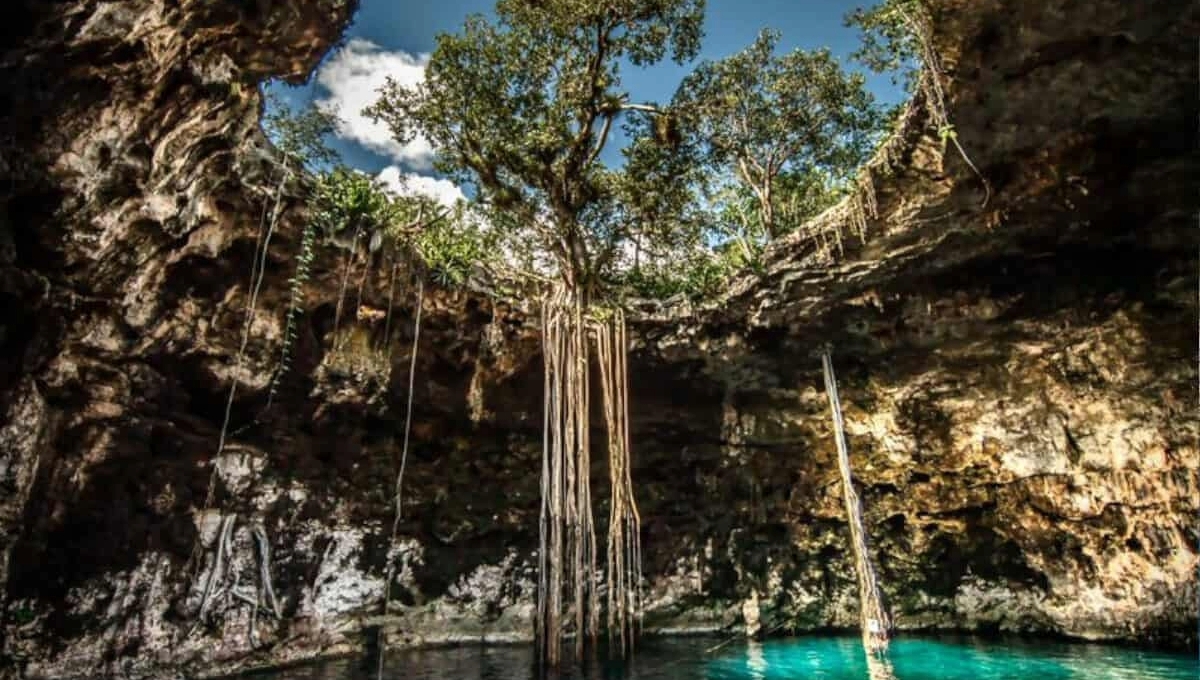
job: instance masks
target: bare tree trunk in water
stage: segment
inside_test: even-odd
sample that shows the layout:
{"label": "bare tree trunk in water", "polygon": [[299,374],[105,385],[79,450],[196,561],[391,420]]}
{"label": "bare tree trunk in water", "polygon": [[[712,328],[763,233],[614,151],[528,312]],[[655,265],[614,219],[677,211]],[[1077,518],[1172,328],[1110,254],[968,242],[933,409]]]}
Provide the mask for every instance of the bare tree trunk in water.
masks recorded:
{"label": "bare tree trunk in water", "polygon": [[822,358],[825,386],[831,410],[838,453],[838,462],[843,488],[846,513],[851,535],[859,593],[863,642],[869,656],[885,652],[888,645],[890,621],[883,608],[879,588],[869,555],[862,515],[861,503],[853,485],[840,404],[830,352],[828,348],[822,354]]}

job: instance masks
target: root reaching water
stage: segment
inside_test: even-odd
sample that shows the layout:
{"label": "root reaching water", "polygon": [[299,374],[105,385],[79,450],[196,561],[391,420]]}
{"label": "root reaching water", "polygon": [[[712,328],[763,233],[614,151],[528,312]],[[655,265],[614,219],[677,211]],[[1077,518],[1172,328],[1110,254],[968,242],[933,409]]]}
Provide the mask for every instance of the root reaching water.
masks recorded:
{"label": "root reaching water", "polygon": [[886,655],[880,654],[868,653],[866,656],[868,675],[868,680],[897,680],[893,669],[889,660]]}
{"label": "root reaching water", "polygon": [[607,563],[608,584],[607,595],[607,630],[610,643],[618,640],[621,655],[631,653],[640,611],[641,548],[640,543],[640,518],[634,497],[631,470],[629,430],[627,348],[626,328],[623,314],[618,308],[604,318],[593,322],[600,368],[608,446],[612,497],[608,538]]}
{"label": "root reaching water", "polygon": [[260,603],[269,606],[269,610],[277,619],[281,617],[281,609],[275,594],[271,577],[271,561],[270,544],[264,527],[261,522],[256,522],[253,528],[253,534],[258,554],[259,572],[259,591],[261,595],[256,604],[256,608]]}
{"label": "root reaching water", "polygon": [[562,597],[569,584],[573,586],[577,659],[582,656],[585,643],[595,640],[598,626],[596,577],[596,542],[590,491],[589,386],[587,341],[582,299],[578,292],[559,286],[544,300],[542,314],[543,348],[545,367],[543,472],[542,477],[542,506],[539,524],[539,598],[535,625],[540,659],[545,666],[557,666],[561,655],[561,641],[564,633]]}
{"label": "root reaching water", "polygon": [[[418,283],[414,327],[414,338],[411,354],[409,373],[407,401],[401,460],[394,487],[394,512],[388,548],[385,558],[387,564],[386,568],[381,613],[386,615],[390,598],[391,583],[394,576],[394,565],[392,559],[402,514],[402,483],[405,472],[411,427],[417,351],[419,346],[423,300],[423,280],[418,279]],[[381,638],[377,663],[377,679],[382,680],[383,672],[385,646]],[[395,267],[393,264],[392,282],[394,285]],[[391,292],[390,288],[389,293],[389,320]],[[390,365],[390,344],[389,346],[389,367]]]}
{"label": "root reaching water", "polygon": [[838,454],[839,469],[842,480],[846,513],[851,535],[860,600],[861,627],[864,646],[869,656],[882,653],[887,650],[889,636],[890,620],[883,606],[877,580],[870,559],[862,516],[861,502],[854,488],[845,438],[840,404],[830,352],[827,348],[822,354],[822,362],[826,392],[830,405]]}
{"label": "root reaching water", "polygon": [[231,553],[230,545],[235,516],[231,515],[223,518],[217,532],[214,548],[216,552],[213,566],[206,581],[200,604],[198,620],[202,622],[207,618],[213,603],[224,580],[227,569],[227,561]]}
{"label": "root reaching water", "polygon": [[[205,582],[197,619],[192,629],[209,620],[213,608],[218,601],[239,600],[250,606],[249,638],[251,646],[257,645],[257,619],[260,609],[264,609],[276,619],[282,618],[282,612],[272,581],[270,544],[262,521],[256,521],[250,530],[255,546],[258,578],[251,595],[239,588],[240,573],[235,572],[233,533],[236,523],[236,514],[221,518],[214,541],[214,555],[212,567]],[[232,571],[232,583],[229,582]]]}
{"label": "root reaching water", "polygon": [[[265,276],[265,269],[270,243],[281,212],[283,190],[291,173],[285,170],[276,188],[269,214],[265,205],[260,221],[259,232],[252,264],[242,337],[235,357],[231,383],[224,411],[222,425],[219,436],[217,450],[214,456],[202,512],[208,512],[214,500],[218,475],[217,461],[224,451],[239,379],[256,313],[258,296]],[[195,562],[194,578],[198,578],[201,566],[201,548],[199,536],[193,546],[192,558]]]}
{"label": "root reaching water", "polygon": [[[613,653],[630,654],[640,615],[641,550],[640,519],[634,498],[631,470],[628,395],[627,340],[624,317],[620,310],[589,309],[579,292],[558,285],[543,300],[542,318],[544,373],[544,439],[542,477],[542,502],[539,526],[539,580],[535,631],[542,668],[557,666],[561,658],[561,640],[569,630],[563,614],[572,613],[576,658],[582,658],[586,646],[597,640],[601,607],[597,582],[597,550],[590,482],[589,397],[589,349],[594,338],[601,383],[612,497],[607,547],[606,576],[607,636]],[[568,608],[563,601],[567,594],[573,595],[573,605]]]}

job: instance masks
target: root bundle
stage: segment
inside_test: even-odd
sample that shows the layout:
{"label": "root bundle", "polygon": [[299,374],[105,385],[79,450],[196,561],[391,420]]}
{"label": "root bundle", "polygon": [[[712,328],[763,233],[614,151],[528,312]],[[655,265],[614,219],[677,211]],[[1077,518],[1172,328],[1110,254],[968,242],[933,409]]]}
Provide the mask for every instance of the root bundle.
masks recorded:
{"label": "root bundle", "polygon": [[591,495],[591,449],[589,419],[591,340],[595,342],[605,423],[611,488],[611,505],[606,556],[606,632],[612,651],[625,655],[631,651],[638,618],[641,565],[640,520],[633,494],[629,432],[627,345],[624,317],[620,311],[589,309],[580,293],[560,285],[544,299],[542,317],[545,369],[542,500],[539,528],[539,577],[535,633],[542,667],[558,665],[562,654],[562,639],[573,629],[576,659],[582,658],[585,648],[598,638],[600,611],[597,544]]}

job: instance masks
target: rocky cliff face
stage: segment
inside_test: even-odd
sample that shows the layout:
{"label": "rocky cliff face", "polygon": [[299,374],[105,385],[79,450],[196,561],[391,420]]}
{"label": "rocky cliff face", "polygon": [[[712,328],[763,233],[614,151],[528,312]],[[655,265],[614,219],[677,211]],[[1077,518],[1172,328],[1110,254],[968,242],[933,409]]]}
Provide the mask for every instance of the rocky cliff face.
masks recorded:
{"label": "rocky cliff face", "polygon": [[[413,435],[397,549],[387,555],[391,495],[413,343],[413,286],[401,275],[388,344],[370,314],[340,327],[350,351],[331,352],[342,253],[325,253],[308,284],[295,361],[270,409],[266,408],[304,211],[302,186],[287,185],[243,359],[238,361],[261,214],[276,197],[272,152],[257,129],[259,81],[273,74],[300,79],[336,39],[352,8],[336,0],[253,1],[19,2],[0,67],[4,126],[0,226],[0,577],[4,617],[1,674],[52,677],[153,674],[172,667],[207,673],[357,648],[364,626],[384,624],[395,643],[517,638],[529,635],[540,453],[541,365],[532,308],[480,292],[427,290],[417,360]],[[832,344],[870,538],[899,627],[1045,631],[1092,638],[1195,643],[1200,456],[1197,447],[1197,251],[1193,99],[1196,8],[1185,2],[936,2],[934,36],[951,82],[949,115],[965,148],[990,184],[990,195],[954,151],[944,153],[919,101],[872,182],[876,208],[863,239],[845,237],[841,253],[819,247],[851,218],[843,209],[773,249],[765,276],[738,282],[721,302],[705,307],[643,305],[635,312],[632,364],[636,469],[653,629],[714,628],[757,616],[768,631],[854,626],[856,605],[816,349]],[[387,267],[368,268],[362,305],[387,307]],[[265,563],[280,609],[255,615],[242,597],[262,589]],[[397,566],[389,618],[377,614],[387,559]],[[231,381],[238,380],[228,445],[216,456]],[[229,575],[199,624],[205,586],[216,569]]]}

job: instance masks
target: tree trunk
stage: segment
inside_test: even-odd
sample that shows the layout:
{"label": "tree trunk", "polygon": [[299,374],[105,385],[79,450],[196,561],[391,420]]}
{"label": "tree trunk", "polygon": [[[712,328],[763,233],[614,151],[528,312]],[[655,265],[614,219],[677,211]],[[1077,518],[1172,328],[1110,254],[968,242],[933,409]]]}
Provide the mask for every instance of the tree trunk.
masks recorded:
{"label": "tree trunk", "polygon": [[772,188],[769,180],[764,183],[761,196],[763,215],[764,228],[769,238],[773,239],[778,236],[775,220],[775,215],[773,203]]}
{"label": "tree trunk", "polygon": [[877,580],[870,558],[862,515],[861,502],[854,488],[843,425],[839,397],[829,349],[822,354],[822,364],[827,395],[830,406],[838,455],[838,466],[843,485],[845,508],[849,525],[860,599],[861,632],[864,646],[870,656],[887,650],[890,621],[883,606]]}

